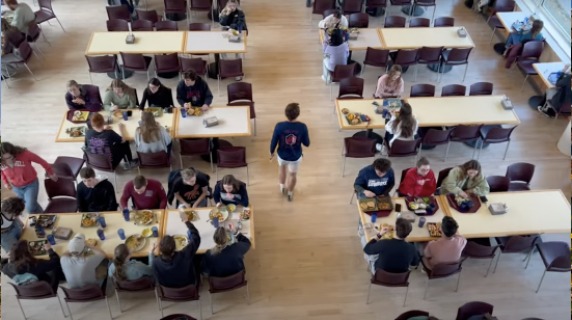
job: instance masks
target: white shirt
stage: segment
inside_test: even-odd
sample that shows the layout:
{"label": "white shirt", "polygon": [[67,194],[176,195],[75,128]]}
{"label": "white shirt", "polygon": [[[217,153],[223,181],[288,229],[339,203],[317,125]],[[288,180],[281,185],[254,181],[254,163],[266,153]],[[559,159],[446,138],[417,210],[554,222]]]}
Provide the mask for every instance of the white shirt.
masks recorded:
{"label": "white shirt", "polygon": [[390,147],[396,139],[407,140],[413,140],[416,133],[417,133],[418,127],[418,122],[415,120],[414,128],[413,129],[412,136],[408,137],[404,137],[400,134],[402,134],[401,129],[401,123],[400,121],[394,131],[393,128],[393,124],[396,120],[397,118],[393,115],[392,115],[389,121],[385,126],[385,131],[389,133],[394,135],[393,137],[389,142]]}
{"label": "white shirt", "polygon": [[[333,27],[333,22],[334,18],[333,14],[328,16],[324,19],[320,21],[318,25],[320,29],[325,29],[331,27]],[[347,19],[346,17],[342,15],[339,23],[339,27],[348,28],[349,24]]]}
{"label": "white shirt", "polygon": [[95,284],[99,285],[100,283],[96,276],[96,269],[105,257],[101,255],[102,254],[94,250],[93,254],[86,256],[88,257],[66,256],[62,256],[60,259],[60,263],[68,285],[71,288],[80,288],[88,285]]}

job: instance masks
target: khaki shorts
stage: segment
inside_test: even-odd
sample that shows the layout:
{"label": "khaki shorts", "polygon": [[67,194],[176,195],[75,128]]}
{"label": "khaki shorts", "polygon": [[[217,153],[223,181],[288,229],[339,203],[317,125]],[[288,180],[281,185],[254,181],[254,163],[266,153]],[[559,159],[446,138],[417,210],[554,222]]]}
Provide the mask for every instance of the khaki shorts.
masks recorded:
{"label": "khaki shorts", "polygon": [[287,166],[289,172],[291,173],[295,173],[297,172],[301,161],[302,161],[302,157],[301,156],[298,160],[292,161],[284,160],[277,156],[278,165],[281,167],[283,166]]}

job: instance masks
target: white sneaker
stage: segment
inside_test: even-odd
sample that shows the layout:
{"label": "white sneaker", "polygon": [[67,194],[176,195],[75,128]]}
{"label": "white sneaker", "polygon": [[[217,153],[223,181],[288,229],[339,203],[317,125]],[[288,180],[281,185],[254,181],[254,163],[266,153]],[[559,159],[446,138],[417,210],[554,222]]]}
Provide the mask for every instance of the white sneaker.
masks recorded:
{"label": "white sneaker", "polygon": [[321,79],[325,82],[327,82],[327,80],[325,76],[323,75],[322,74]]}
{"label": "white sneaker", "polygon": [[377,143],[375,147],[378,152],[381,152],[383,148],[383,145],[379,143]]}

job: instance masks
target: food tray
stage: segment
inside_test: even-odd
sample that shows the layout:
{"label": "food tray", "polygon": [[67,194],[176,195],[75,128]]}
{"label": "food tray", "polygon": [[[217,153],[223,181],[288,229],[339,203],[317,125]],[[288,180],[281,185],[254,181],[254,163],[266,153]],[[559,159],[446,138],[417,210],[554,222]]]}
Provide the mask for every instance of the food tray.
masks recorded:
{"label": "food tray", "polygon": [[[373,215],[374,214],[378,217],[385,217],[391,214],[393,210],[393,205],[389,197],[379,196],[381,197],[371,198],[359,199],[360,209],[365,213],[369,215]],[[385,206],[385,208],[381,208],[380,206]],[[374,205],[372,207],[372,201]]]}
{"label": "food tray", "polygon": [[189,239],[186,236],[182,235],[175,235],[173,237],[175,241],[176,247],[176,251],[180,251],[185,248],[188,244],[189,243]]}
{"label": "food tray", "polygon": [[88,238],[90,239],[86,239],[86,246],[91,247],[96,247],[98,244],[98,240],[93,238]]}
{"label": "food tray", "polygon": [[433,237],[440,237],[442,236],[441,227],[441,223],[436,223],[430,222],[426,224],[430,236]]}
{"label": "food tray", "polygon": [[34,241],[28,241],[28,247],[31,254],[35,256],[38,256],[47,254],[47,252],[44,247],[44,246],[47,242],[47,240],[38,240]]}
{"label": "food tray", "polygon": [[75,127],[71,127],[66,129],[66,133],[71,137],[73,138],[80,137],[84,137],[86,133],[87,127],[85,126],[77,126]]}
{"label": "food tray", "polygon": [[67,120],[73,123],[85,123],[87,122],[89,118],[90,112],[86,110],[68,110],[67,114],[66,115]]}
{"label": "food tray", "polygon": [[187,115],[192,116],[202,116],[203,114],[203,112],[201,108],[188,108],[187,111]]}
{"label": "food tray", "polygon": [[143,237],[140,235],[131,235],[125,240],[125,244],[128,248],[131,253],[140,251],[145,247],[147,242],[147,238]]}
{"label": "food tray", "polygon": [[155,216],[152,210],[140,210],[135,212],[133,216],[134,223],[137,225],[149,225],[153,223],[155,219],[154,220]]}
{"label": "food tray", "polygon": [[[405,200],[406,205],[409,210],[414,212],[416,215],[421,216],[431,216],[435,214],[439,209],[441,207],[439,207],[437,199],[433,196],[428,196],[430,197],[406,197]],[[412,208],[410,204],[416,203],[420,203],[420,202],[426,205],[433,205],[434,207],[435,208],[433,212],[429,214],[425,209],[420,208],[416,209]],[[421,212],[423,209],[425,213]]]}
{"label": "food tray", "polygon": [[358,125],[365,122],[369,122],[371,121],[370,117],[364,114],[356,113],[349,113],[344,115],[349,125]]}
{"label": "food tray", "polygon": [[151,112],[155,118],[161,117],[163,114],[163,109],[159,107],[149,107],[143,110],[146,112]]}
{"label": "food tray", "polygon": [[480,208],[481,207],[481,203],[478,196],[475,194],[468,194],[470,200],[472,201],[473,205],[469,210],[461,210],[460,206],[457,203],[455,199],[455,195],[453,194],[447,194],[446,197],[450,206],[457,211],[461,213],[473,213],[477,212]]}
{"label": "food tray", "polygon": [[224,210],[221,210],[217,208],[215,208],[211,210],[209,214],[209,220],[212,220],[216,217],[214,216],[218,216],[219,222],[223,222],[224,221],[228,218],[229,214],[228,211]]}
{"label": "food tray", "polygon": [[54,225],[57,219],[57,216],[55,215],[39,215],[38,219],[37,220],[36,225],[38,225],[44,228],[51,229]]}
{"label": "food tray", "polygon": [[99,213],[85,213],[82,215],[81,222],[81,227],[87,228],[90,227],[96,227],[97,225],[97,220],[100,215]]}

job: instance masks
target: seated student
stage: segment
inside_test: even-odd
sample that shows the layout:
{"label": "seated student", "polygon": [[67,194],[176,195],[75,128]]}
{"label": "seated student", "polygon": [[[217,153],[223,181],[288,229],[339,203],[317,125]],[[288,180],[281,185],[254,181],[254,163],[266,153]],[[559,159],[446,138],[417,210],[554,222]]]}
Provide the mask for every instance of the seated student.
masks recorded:
{"label": "seated student", "polygon": [[354,189],[359,199],[360,198],[370,198],[381,195],[387,196],[395,184],[394,170],[391,167],[391,163],[388,159],[382,158],[378,158],[372,164],[365,167],[360,170],[354,182]]}
{"label": "seated student", "polygon": [[176,89],[176,98],[181,107],[189,108],[190,107],[201,107],[203,111],[207,111],[213,100],[213,96],[206,81],[205,81],[192,70],[183,73],[183,80],[180,81]]}
{"label": "seated student", "polygon": [[[548,117],[553,117],[557,115],[560,111],[563,106],[570,106],[572,100],[571,77],[571,68],[570,64],[567,64],[562,71],[562,73],[554,84],[555,88],[549,90],[546,94],[543,105],[537,107],[537,110],[543,114]],[[550,97],[548,100],[549,103],[545,102],[548,97]]]}
{"label": "seated student", "polygon": [[[64,253],[60,259],[61,265],[68,287],[73,289],[80,288],[93,284],[100,285],[105,293],[106,280],[107,278],[107,272],[105,272],[105,277],[98,276],[97,270],[100,265],[107,266],[106,259],[106,254],[98,246],[88,246],[86,243],[85,235],[81,234],[77,234],[68,242],[68,251]],[[86,248],[90,248],[89,252]]]}
{"label": "seated student", "polygon": [[[381,269],[387,272],[394,273],[403,273],[408,271],[410,266],[417,266],[419,262],[419,255],[414,245],[405,241],[405,238],[409,235],[412,230],[412,226],[410,222],[402,218],[398,218],[395,223],[395,234],[393,239],[387,239],[379,240],[373,239],[365,245],[363,249],[365,254],[372,255],[378,255],[378,259],[375,263],[375,267],[371,270],[374,275],[376,269]],[[385,227],[380,233],[382,236],[389,231]]]}
{"label": "seated student", "polygon": [[534,20],[531,29],[528,31],[517,31],[511,32],[506,41],[505,47],[507,51],[511,46],[523,43],[529,41],[540,41],[545,40],[541,33],[543,26],[543,20]]}
{"label": "seated student", "polygon": [[180,174],[182,179],[178,180],[173,186],[173,192],[178,203],[187,208],[207,207],[207,199],[209,183],[204,177],[198,176],[196,171],[192,168],[191,168],[181,170]]}
{"label": "seated student", "polygon": [[350,52],[348,42],[344,40],[343,33],[341,29],[333,29],[330,36],[324,38],[323,50],[324,54],[323,65],[323,71],[322,80],[326,82],[331,81],[330,77],[330,73],[334,71],[335,67],[338,65],[346,65]]}
{"label": "seated student", "polygon": [[143,153],[153,153],[162,151],[170,155],[172,144],[172,139],[167,129],[158,123],[151,112],[143,112],[141,116],[140,126],[136,129],[135,136],[135,144],[138,152]]}
{"label": "seated student", "polygon": [[0,246],[5,252],[9,252],[18,241],[22,233],[24,225],[20,217],[25,209],[25,203],[23,199],[16,197],[12,197],[2,200],[0,216],[2,225],[1,226],[1,241]]}
{"label": "seated student", "polygon": [[388,73],[383,75],[378,79],[377,86],[376,90],[374,94],[374,98],[397,98],[401,97],[404,91],[404,81],[402,77],[402,69],[401,65],[393,64]]}
{"label": "seated student", "polygon": [[148,100],[149,107],[159,107],[164,109],[168,109],[173,107],[174,105],[172,93],[172,90],[161,83],[159,79],[155,78],[151,78],[148,83],[148,87],[144,90],[141,102],[139,108],[143,111]]}
{"label": "seated student", "polygon": [[469,192],[480,196],[485,196],[490,193],[490,188],[482,172],[480,163],[475,160],[470,160],[462,165],[451,169],[447,177],[443,181],[441,187],[443,191],[442,193],[452,193],[467,198]]}
{"label": "seated student", "polygon": [[425,246],[423,257],[423,262],[426,267],[430,269],[437,264],[450,263],[454,263],[460,260],[462,252],[467,242],[465,238],[457,233],[459,227],[456,221],[451,217],[446,216],[443,217],[441,226],[442,236],[440,239],[431,241]]}
{"label": "seated student", "polygon": [[[391,147],[396,139],[402,140],[414,140],[418,129],[418,122],[412,114],[412,108],[408,103],[404,103],[401,107],[399,113],[392,112],[390,119],[385,126],[385,142]],[[381,152],[382,145],[376,145],[376,148]]]}
{"label": "seated student", "polygon": [[137,102],[135,93],[134,89],[126,85],[123,81],[117,79],[113,79],[110,85],[107,89],[104,99],[104,103],[103,103],[105,110],[112,111],[119,109],[133,109],[137,107]]}
{"label": "seated student", "polygon": [[250,240],[238,231],[235,232],[236,242],[233,242],[229,233],[235,231],[231,224],[230,230],[228,230],[223,227],[218,227],[215,231],[213,238],[214,238],[215,246],[206,252],[203,259],[204,273],[214,277],[225,277],[233,275],[245,269],[244,261],[244,257],[250,248],[251,244]]}
{"label": "seated student", "polygon": [[181,215],[181,219],[186,225],[190,234],[189,242],[185,248],[178,252],[175,250],[176,246],[174,238],[169,235],[164,236],[160,241],[159,245],[160,257],[153,259],[152,269],[158,283],[169,288],[181,288],[192,284],[196,284],[198,279],[195,274],[193,260],[197,250],[200,247],[201,239],[199,232],[193,224],[188,219],[187,215]]}
{"label": "seated student", "polygon": [[418,160],[415,168],[410,168],[406,173],[399,187],[398,192],[400,196],[423,197],[427,197],[433,195],[436,190],[436,179],[434,173],[431,169],[429,159],[422,157]]}
{"label": "seated student", "polygon": [[93,110],[93,111],[101,109],[101,101],[95,97],[90,96],[86,89],[84,89],[83,85],[78,84],[75,80],[71,80],[67,82],[67,87],[68,91],[66,92],[65,97],[66,103],[69,109],[74,110]]}
{"label": "seated student", "polygon": [[1,19],[1,28],[2,50],[1,64],[2,80],[7,79],[12,75],[16,73],[18,67],[15,63],[16,61],[20,61],[22,58],[19,51],[17,49],[20,44],[25,40],[25,35],[22,33],[15,27],[11,26],[9,22],[3,16]]}
{"label": "seated student", "polygon": [[228,0],[224,9],[220,12],[219,17],[219,22],[221,26],[230,28],[230,29],[243,31],[247,29],[244,11],[240,9],[238,0]]}
{"label": "seated student", "polygon": [[154,209],[165,209],[167,206],[167,197],[164,189],[162,185],[158,180],[148,179],[141,175],[137,175],[133,180],[128,182],[124,187],[122,196],[120,201],[121,211],[126,208],[129,208],[128,200],[132,199],[134,206],[137,210]]}
{"label": "seated student", "polygon": [[4,3],[10,10],[10,12],[2,13],[4,15],[12,17],[11,25],[19,30],[21,33],[26,34],[28,31],[28,25],[36,19],[35,14],[28,4],[23,2],[19,4],[17,0],[5,0]]}
{"label": "seated student", "polygon": [[77,187],[77,200],[79,212],[94,212],[117,211],[118,203],[117,205],[113,184],[107,180],[107,178],[100,176],[96,176],[95,171],[90,167],[85,167],[80,170],[80,176],[82,180]]}
{"label": "seated student", "polygon": [[40,281],[44,281],[49,282],[55,293],[57,291],[61,273],[60,258],[58,254],[54,251],[49,243],[44,244],[44,249],[48,252],[49,259],[38,259],[31,254],[27,240],[20,240],[14,245],[10,251],[9,263],[5,264],[2,268],[2,272],[11,278],[28,273],[33,275]]}
{"label": "seated student", "polygon": [[217,207],[221,205],[226,205],[230,204],[241,205],[248,208],[249,202],[248,195],[246,187],[246,184],[237,179],[232,175],[226,175],[221,180],[216,183],[213,196]]}
{"label": "seated student", "polygon": [[123,123],[119,123],[119,127],[121,135],[112,130],[110,127],[105,125],[105,121],[103,117],[100,113],[95,113],[90,120],[91,128],[87,130],[85,138],[85,147],[87,152],[94,154],[110,154],[112,158],[112,164],[115,168],[122,160],[126,160],[123,166],[126,170],[137,166],[137,161],[133,159],[129,143],[124,137],[125,126]]}
{"label": "seated student", "polygon": [[335,10],[334,12],[319,22],[318,27],[321,29],[339,28],[343,28],[347,29],[349,25],[347,18],[343,15],[342,15],[340,10]]}
{"label": "seated student", "polygon": [[154,255],[153,253],[156,248],[156,244],[153,244],[149,251],[148,257],[149,263],[148,265],[136,260],[131,260],[131,254],[126,244],[119,244],[114,251],[114,258],[109,266],[108,273],[109,277],[113,278],[120,281],[132,281],[137,280],[143,277],[153,277],[153,273],[152,268]]}

